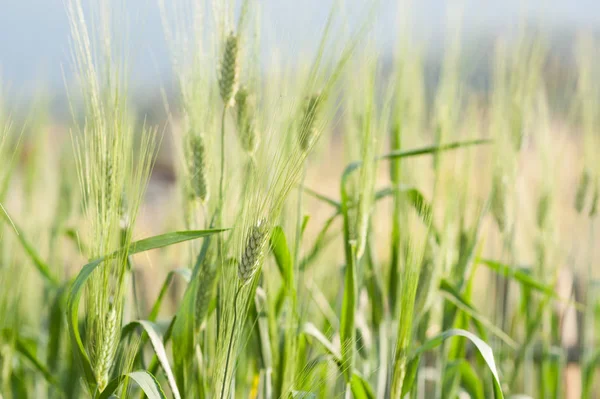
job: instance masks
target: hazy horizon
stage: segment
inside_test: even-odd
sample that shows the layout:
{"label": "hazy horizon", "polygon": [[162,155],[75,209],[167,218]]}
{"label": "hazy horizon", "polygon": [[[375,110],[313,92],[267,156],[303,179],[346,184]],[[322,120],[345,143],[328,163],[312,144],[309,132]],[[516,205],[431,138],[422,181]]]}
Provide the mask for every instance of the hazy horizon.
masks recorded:
{"label": "hazy horizon", "polygon": [[[63,91],[63,70],[68,80],[70,76],[69,26],[63,0],[7,0],[0,15],[0,79],[10,92],[27,95],[43,87],[52,91]],[[597,29],[600,25],[600,3],[593,0],[580,0],[573,2],[565,0],[523,2],[516,0],[511,0],[500,3],[489,1],[466,0],[462,1],[427,0],[414,3],[414,22],[416,33],[429,43],[435,44],[443,38],[447,4],[462,4],[463,13],[462,26],[465,36],[484,34],[490,31],[501,31],[506,27],[517,22],[522,15],[556,27]],[[263,50],[267,55],[275,48],[284,56],[292,58],[296,55],[310,50],[318,38],[332,1],[308,0],[300,2],[276,0],[258,0],[262,10]],[[170,65],[156,0],[128,0],[126,6],[129,17],[129,48],[134,49],[130,54],[130,69],[135,72],[132,82],[134,87],[153,86],[170,77]],[[396,1],[384,0],[381,5],[380,17],[374,29],[378,44],[388,51],[395,38]],[[351,13],[369,2],[358,0],[345,0],[346,7]]]}

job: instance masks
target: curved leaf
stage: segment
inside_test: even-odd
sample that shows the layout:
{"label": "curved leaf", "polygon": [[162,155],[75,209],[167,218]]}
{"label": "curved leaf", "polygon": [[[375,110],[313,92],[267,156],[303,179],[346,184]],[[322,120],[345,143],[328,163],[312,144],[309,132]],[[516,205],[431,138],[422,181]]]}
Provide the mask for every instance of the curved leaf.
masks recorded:
{"label": "curved leaf", "polygon": [[463,337],[469,339],[479,351],[491,372],[494,378],[494,388],[496,399],[503,399],[504,397],[501,388],[499,376],[491,347],[486,343],[469,331],[458,329],[451,329],[441,333],[430,339],[412,353],[411,358],[415,358],[423,353],[440,345],[446,340],[452,337]]}
{"label": "curved leaf", "polygon": [[21,338],[17,337],[15,344],[15,348],[17,352],[30,362],[34,369],[44,376],[45,380],[51,385],[58,388],[59,384],[58,383],[52,374],[42,362],[37,358],[35,354],[31,349]]}
{"label": "curved leaf", "polygon": [[9,215],[4,208],[0,205],[2,211],[0,213],[7,223],[11,224],[18,240],[22,247],[33,263],[35,267],[39,272],[47,283],[56,288],[60,283],[58,279],[52,274],[50,267],[41,257],[25,236],[23,232]]}
{"label": "curved leaf", "polygon": [[165,348],[163,344],[162,338],[158,330],[158,326],[149,321],[142,320],[138,320],[128,323],[123,329],[122,335],[126,335],[137,326],[140,326],[144,329],[148,336],[155,353],[167,377],[168,382],[175,399],[180,399],[180,394],[178,389],[170,366]]}
{"label": "curved leaf", "polygon": [[108,399],[115,396],[113,394],[124,379],[128,377],[135,381],[149,399],[167,399],[167,398],[160,384],[152,374],[144,370],[140,370],[122,375],[110,381],[105,389],[98,397],[98,399]]}
{"label": "curved leaf", "polygon": [[[305,323],[302,328],[303,333],[317,340],[327,351],[331,355],[338,366],[339,370],[343,373],[346,368],[343,363],[341,354],[319,329],[311,323]],[[375,395],[373,390],[369,383],[358,373],[354,372],[351,378],[350,383],[353,395],[357,399],[374,399]]]}
{"label": "curved leaf", "polygon": [[445,279],[442,279],[439,286],[439,289],[445,297],[448,300],[468,315],[473,318],[473,321],[476,326],[478,331],[482,330],[484,326],[493,334],[500,339],[512,349],[516,349],[518,345],[511,337],[478,312],[476,308],[462,296],[460,292]]}

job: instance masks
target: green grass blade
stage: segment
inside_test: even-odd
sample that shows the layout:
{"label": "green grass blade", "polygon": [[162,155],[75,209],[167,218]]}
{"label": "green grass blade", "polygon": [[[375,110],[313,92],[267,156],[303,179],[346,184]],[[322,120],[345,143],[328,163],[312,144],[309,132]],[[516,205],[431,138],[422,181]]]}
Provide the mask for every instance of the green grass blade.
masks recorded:
{"label": "green grass blade", "polygon": [[48,367],[53,370],[58,369],[60,358],[60,349],[64,326],[64,318],[67,295],[68,284],[64,284],[55,294],[50,307],[48,344],[47,353],[47,359]]}
{"label": "green grass blade", "polygon": [[341,354],[320,330],[312,323],[308,322],[303,325],[302,329],[303,333],[317,340],[327,351],[334,359],[337,363],[341,364]]}
{"label": "green grass blade", "polygon": [[328,218],[324,224],[321,230],[318,234],[311,249],[307,255],[300,261],[299,270],[303,271],[315,261],[322,250],[326,248],[328,244],[332,242],[337,236],[337,234],[328,235],[328,233],[335,220],[341,213],[340,211],[336,211],[333,215]]}
{"label": "green grass blade", "polygon": [[429,350],[436,348],[449,338],[456,337],[462,337],[466,338],[472,342],[482,356],[486,364],[492,373],[494,380],[494,388],[496,399],[503,399],[504,397],[501,388],[501,383],[491,347],[486,343],[475,335],[468,331],[459,329],[450,329],[439,334],[427,341],[413,352],[411,358],[414,358]]}
{"label": "green grass blade", "polygon": [[[348,369],[344,364],[341,353],[336,348],[318,328],[311,323],[305,323],[302,328],[302,332],[306,335],[316,339],[326,350],[336,363],[341,373]],[[373,389],[368,382],[361,375],[356,372],[354,372],[350,379],[350,385],[355,398],[366,398],[370,399],[375,397]]]}
{"label": "green grass blade", "polygon": [[129,330],[133,330],[137,326],[142,327],[148,336],[154,351],[167,377],[167,380],[175,399],[180,399],[181,397],[170,366],[165,348],[162,341],[162,338],[158,331],[158,326],[149,321],[141,320],[131,322],[123,327],[122,335],[124,336],[128,334]]}
{"label": "green grass blade", "polygon": [[486,144],[490,144],[493,140],[485,139],[476,139],[472,140],[453,142],[442,145],[435,145],[409,150],[393,151],[389,153],[382,155],[377,159],[381,160],[388,160],[426,155],[434,154],[440,152],[458,149],[471,146]]}
{"label": "green grass blade", "polygon": [[524,272],[514,267],[495,261],[487,259],[479,259],[479,262],[495,272],[499,274],[512,279],[526,286],[551,297],[555,297],[556,293],[552,287],[539,282],[533,278],[530,274]]}
{"label": "green grass blade", "polygon": [[194,350],[194,333],[196,325],[195,315],[196,311],[196,301],[198,285],[200,284],[198,274],[204,261],[211,243],[211,239],[207,238],[203,243],[201,250],[197,257],[192,274],[192,279],[186,288],[183,299],[175,316],[169,330],[169,334],[165,334],[165,338],[170,337],[171,333],[173,343],[172,347],[175,376],[176,382],[183,392],[188,392],[188,385],[191,381],[190,374],[193,360],[191,354]]}
{"label": "green grass blade", "polygon": [[482,381],[475,372],[469,362],[461,359],[459,367],[461,381],[461,385],[465,391],[469,394],[472,399],[485,399],[484,393],[484,389]]}
{"label": "green grass blade", "polygon": [[138,385],[146,394],[149,399],[166,399],[166,396],[159,383],[153,375],[146,371],[142,370],[140,371],[135,371],[128,374],[128,377],[134,380]]}
{"label": "green grass blade", "polygon": [[355,317],[357,290],[357,282],[355,262],[351,261],[349,265],[347,265],[345,274],[344,293],[342,303],[342,309],[340,331],[340,335],[342,347],[342,354],[343,362],[345,367],[344,372],[348,382],[350,382],[353,371],[356,334],[355,325]]}
{"label": "green grass blade", "polygon": [[331,198],[317,192],[307,187],[303,186],[303,191],[309,195],[327,204],[328,204],[337,209],[341,209],[341,203]]}
{"label": "green grass blade", "polygon": [[442,279],[440,283],[439,290],[443,293],[447,300],[449,300],[462,311],[468,314],[473,319],[474,323],[480,325],[477,329],[482,331],[484,326],[493,334],[499,338],[509,346],[514,349],[518,347],[517,343],[507,334],[478,312],[476,308],[468,301],[446,280]]}
{"label": "green grass blade", "polygon": [[373,389],[367,381],[357,373],[353,373],[352,378],[350,383],[352,392],[354,399],[375,399],[375,394]]}
{"label": "green grass blade", "polygon": [[411,359],[408,363],[406,367],[406,372],[402,386],[401,397],[404,398],[411,392],[415,382],[417,374],[418,374],[419,364],[421,356],[417,355]]}
{"label": "green grass blade", "polygon": [[169,272],[163,284],[156,300],[154,304],[148,317],[148,321],[154,322],[158,316],[163,299],[173,278],[177,275],[181,276],[188,284],[191,279],[191,271],[188,269],[176,269]]}
{"label": "green grass blade", "polygon": [[594,375],[598,366],[600,365],[600,350],[596,350],[595,352],[590,355],[589,359],[584,364],[582,372],[582,399],[592,398],[592,390],[594,383]]}
{"label": "green grass blade", "polygon": [[349,199],[346,190],[346,183],[349,173],[344,172],[341,181],[340,192],[342,208],[341,209],[344,222],[343,233],[346,264],[344,280],[344,289],[342,303],[342,309],[340,331],[342,361],[344,365],[343,373],[347,383],[350,383],[354,369],[354,360],[356,341],[355,316],[358,291],[357,274],[356,243],[351,240],[350,228]]}
{"label": "green grass blade", "polygon": [[164,247],[183,242],[203,237],[206,237],[216,233],[227,231],[229,229],[211,229],[207,230],[193,230],[173,232],[151,237],[134,242],[129,246],[128,253],[130,255],[150,250]]}
{"label": "green grass blade", "polygon": [[107,399],[114,397],[113,394],[124,379],[128,377],[135,381],[149,399],[167,399],[167,398],[160,384],[152,374],[144,370],[140,370],[122,375],[110,381],[105,389],[98,397],[98,399]]}
{"label": "green grass blade", "polygon": [[287,288],[293,287],[293,263],[292,258],[283,229],[279,226],[276,226],[273,230],[270,240],[271,249],[275,258],[275,260]]}
{"label": "green grass blade", "polygon": [[263,390],[263,399],[272,399],[273,395],[272,378],[272,371],[273,363],[272,358],[271,343],[268,323],[269,313],[267,296],[265,292],[261,287],[257,287],[255,298],[255,304],[258,316],[258,320],[256,327],[258,331],[260,352],[265,374],[265,382]]}
{"label": "green grass blade", "polygon": [[10,217],[4,208],[2,208],[0,213],[7,223],[11,224],[14,231],[20,244],[33,263],[35,267],[39,272],[47,283],[56,288],[60,283],[58,279],[53,274],[50,269],[50,267],[41,257],[16,223]]}
{"label": "green grass blade", "polygon": [[21,338],[17,337],[15,344],[15,348],[19,354],[29,361],[33,368],[39,372],[49,384],[59,389],[59,385],[57,381],[54,376],[40,360],[36,357],[35,353],[31,349]]}

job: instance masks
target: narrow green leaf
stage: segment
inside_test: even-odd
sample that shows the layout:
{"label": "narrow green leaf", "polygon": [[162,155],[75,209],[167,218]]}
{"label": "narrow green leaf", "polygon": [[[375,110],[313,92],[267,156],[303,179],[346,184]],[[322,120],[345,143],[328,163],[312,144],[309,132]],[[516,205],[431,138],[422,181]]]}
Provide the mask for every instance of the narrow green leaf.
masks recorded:
{"label": "narrow green leaf", "polygon": [[418,156],[423,155],[434,154],[438,152],[448,151],[465,147],[486,144],[490,144],[492,141],[488,139],[476,139],[472,140],[453,142],[442,145],[436,145],[419,148],[417,149],[393,151],[383,155],[378,158],[380,160],[386,160]]}
{"label": "narrow green leaf", "polygon": [[406,367],[406,372],[402,386],[402,390],[401,397],[403,398],[412,391],[418,372],[419,364],[421,355],[417,355],[412,358],[408,363]]}
{"label": "narrow green leaf", "polygon": [[370,385],[363,377],[356,373],[353,373],[352,378],[350,383],[352,392],[354,399],[375,399],[375,393]]}
{"label": "narrow green leaf", "polygon": [[302,329],[303,333],[317,340],[327,351],[331,355],[332,355],[335,361],[341,363],[341,354],[333,345],[321,331],[312,323],[309,322],[304,324]]}
{"label": "narrow green leaf", "polygon": [[158,296],[156,300],[148,317],[148,320],[154,322],[158,316],[163,299],[173,278],[177,275],[181,276],[188,284],[191,279],[191,271],[188,269],[176,269],[169,272],[162,286]]}
{"label": "narrow green leaf", "polygon": [[98,399],[108,399],[114,396],[113,394],[124,379],[128,377],[135,381],[149,399],[167,399],[167,398],[160,384],[152,374],[144,370],[140,370],[122,375],[110,381],[105,389],[98,397]]}
{"label": "narrow green leaf", "polygon": [[[319,329],[311,323],[305,323],[302,328],[302,332],[306,335],[316,339],[326,350],[336,363],[341,373],[342,373],[348,368],[344,366],[341,354]],[[355,398],[365,398],[372,399],[375,397],[373,389],[370,385],[361,375],[356,372],[354,372],[350,380],[351,389]]]}
{"label": "narrow green leaf", "polygon": [[584,364],[582,375],[582,398],[590,398],[592,393],[592,389],[594,384],[594,375],[598,366],[600,365],[600,350],[596,350],[590,355],[589,359]]}
{"label": "narrow green leaf", "polygon": [[196,325],[195,317],[190,317],[196,313],[196,300],[199,281],[198,274],[200,270],[208,251],[211,241],[210,237],[204,240],[201,250],[196,259],[192,274],[191,282],[187,285],[183,299],[171,324],[168,330],[168,334],[165,332],[165,338],[172,336],[173,343],[172,348],[174,369],[176,382],[183,392],[187,392],[189,384],[191,380],[188,375],[191,371],[192,366],[190,353],[194,351],[194,333]]}
{"label": "narrow green leaf", "polygon": [[64,236],[70,240],[77,248],[81,254],[85,254],[90,252],[89,251],[88,246],[83,242],[82,241],[76,229],[72,228],[64,228],[63,231]]}
{"label": "narrow green leaf", "polygon": [[536,280],[529,274],[509,265],[503,264],[499,262],[487,259],[480,259],[478,261],[497,273],[506,277],[511,278],[539,292],[552,297],[557,297],[556,293],[553,287],[543,284]]}
{"label": "narrow green leaf", "polygon": [[310,215],[304,215],[302,224],[301,229],[301,237],[304,235],[306,228],[310,219]]}
{"label": "narrow green leaf", "polygon": [[128,252],[131,255],[150,250],[164,247],[183,242],[203,237],[209,236],[216,233],[227,231],[229,229],[210,229],[208,230],[199,230],[177,231],[147,238],[131,243]]}
{"label": "narrow green leaf", "polygon": [[122,335],[124,336],[128,335],[129,331],[134,329],[137,326],[142,327],[145,331],[149,338],[154,351],[167,377],[168,382],[175,399],[180,399],[181,397],[170,366],[165,348],[162,339],[163,339],[158,331],[158,326],[149,321],[141,320],[130,322],[130,323],[123,327]]}
{"label": "narrow green leaf", "polygon": [[59,385],[53,375],[46,367],[36,356],[34,352],[31,349],[21,338],[17,337],[15,344],[15,348],[19,354],[29,361],[33,368],[43,375],[44,379],[51,385],[55,387],[59,388]]}
{"label": "narrow green leaf", "polygon": [[272,231],[270,241],[271,249],[275,258],[277,265],[287,287],[291,287],[294,283],[291,279],[293,275],[292,264],[292,259],[284,232],[280,226],[276,226]]}
{"label": "narrow green leaf", "polygon": [[452,337],[463,337],[468,339],[473,343],[480,353],[491,372],[494,378],[494,390],[497,399],[502,399],[503,397],[498,371],[495,362],[492,350],[489,345],[473,334],[466,330],[454,329],[450,329],[439,334],[425,342],[425,343],[414,351],[411,358],[414,358],[429,350],[433,349],[441,344],[446,340]]}
{"label": "narrow green leaf", "polygon": [[64,318],[68,285],[64,284],[55,294],[50,307],[48,341],[47,358],[48,367],[53,370],[57,369],[60,360],[60,347],[63,334],[64,324]]}
{"label": "narrow green leaf", "polygon": [[328,218],[324,224],[321,230],[316,237],[312,248],[309,252],[300,262],[299,270],[303,271],[317,259],[317,257],[325,247],[337,237],[337,234],[333,233],[330,235],[328,235],[329,230],[338,216],[341,215],[341,211],[336,211],[333,215]]}
{"label": "narrow green leaf", "polygon": [[338,201],[319,193],[307,187],[303,187],[304,192],[305,192],[309,195],[323,202],[328,204],[337,209],[341,209],[341,203]]}
{"label": "narrow green leaf", "polygon": [[446,298],[468,315],[473,318],[478,330],[483,330],[483,326],[513,349],[517,349],[518,345],[511,337],[479,313],[474,306],[461,295],[446,279],[442,279],[439,288]]}
{"label": "narrow green leaf", "polygon": [[475,372],[469,362],[461,359],[459,367],[461,379],[461,385],[466,392],[470,395],[471,399],[485,399],[483,382],[482,381]]}
{"label": "narrow green leaf", "polygon": [[0,214],[7,223],[11,224],[19,242],[27,255],[28,255],[36,269],[37,269],[47,283],[56,288],[60,283],[58,279],[53,274],[50,269],[50,267],[41,257],[26,237],[23,232],[9,215],[3,207],[2,208]]}
{"label": "narrow green leaf", "polygon": [[350,172],[347,167],[342,176],[340,186],[341,206],[341,210],[343,218],[343,228],[344,248],[346,264],[344,279],[344,289],[342,303],[340,333],[342,360],[344,367],[342,371],[347,383],[350,383],[354,370],[354,359],[356,343],[355,316],[357,301],[356,303],[358,289],[356,263],[356,241],[351,239],[351,233],[349,209],[349,198],[346,189],[346,182]]}

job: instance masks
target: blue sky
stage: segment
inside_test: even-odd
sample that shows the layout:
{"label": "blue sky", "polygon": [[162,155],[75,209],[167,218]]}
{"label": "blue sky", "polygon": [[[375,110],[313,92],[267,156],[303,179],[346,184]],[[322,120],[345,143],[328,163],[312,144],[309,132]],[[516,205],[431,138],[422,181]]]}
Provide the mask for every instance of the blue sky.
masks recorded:
{"label": "blue sky", "polygon": [[[63,84],[62,73],[70,70],[69,31],[63,0],[0,0],[0,75],[13,91],[24,93],[31,91],[43,82],[50,88],[61,88]],[[415,7],[415,22],[419,34],[434,43],[443,37],[446,9],[454,4],[461,4],[464,11],[463,29],[467,35],[491,29],[498,30],[516,21],[520,15],[528,15],[555,25],[600,27],[600,0],[532,0],[528,1],[510,0],[469,0],[455,1],[433,0],[413,0]],[[292,58],[303,50],[308,51],[317,39],[333,0],[257,0],[262,8],[263,37],[266,41],[266,53],[275,48],[281,50],[284,56]],[[156,0],[125,0],[131,20],[130,27],[130,48],[135,49],[131,55],[135,85],[153,84],[169,74],[169,64]],[[378,41],[384,48],[389,46],[394,38],[394,25],[396,13],[396,0],[382,0],[381,17],[375,29]],[[344,0],[349,13],[359,14],[366,0]]]}

